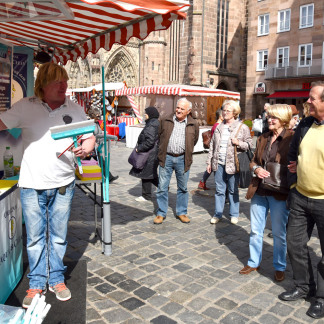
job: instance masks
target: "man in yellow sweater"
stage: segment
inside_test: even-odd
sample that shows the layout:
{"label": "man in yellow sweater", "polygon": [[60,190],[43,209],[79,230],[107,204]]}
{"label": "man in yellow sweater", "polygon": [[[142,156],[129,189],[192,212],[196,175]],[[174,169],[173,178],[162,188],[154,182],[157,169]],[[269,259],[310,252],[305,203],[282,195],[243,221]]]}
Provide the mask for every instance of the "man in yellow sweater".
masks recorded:
{"label": "man in yellow sweater", "polygon": [[[302,120],[297,128],[293,138],[288,156],[289,165],[288,166],[289,171],[288,178],[291,188],[289,201],[290,209],[287,232],[287,248],[292,267],[295,287],[291,290],[284,292],[279,295],[280,300],[291,301],[316,296],[306,314],[314,318],[320,318],[324,317],[324,259],[323,255],[324,245],[324,183],[323,179],[324,173],[324,81],[312,82],[308,102],[310,109],[310,116]],[[317,266],[317,287],[314,278],[311,261],[307,245],[312,233],[315,224],[316,224],[322,252],[322,257]]]}

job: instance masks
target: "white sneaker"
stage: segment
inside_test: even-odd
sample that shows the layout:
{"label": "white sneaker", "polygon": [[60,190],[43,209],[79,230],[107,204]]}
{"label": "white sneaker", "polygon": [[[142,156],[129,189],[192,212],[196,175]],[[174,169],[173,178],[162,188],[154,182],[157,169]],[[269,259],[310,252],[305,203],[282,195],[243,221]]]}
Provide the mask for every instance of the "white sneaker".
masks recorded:
{"label": "white sneaker", "polygon": [[146,199],[142,196],[139,197],[134,199],[136,200],[134,201],[141,202],[145,202],[148,200]]}
{"label": "white sneaker", "polygon": [[222,219],[217,217],[216,217],[212,217],[210,221],[211,224],[216,224]]}
{"label": "white sneaker", "polygon": [[237,224],[238,222],[238,217],[231,217],[231,223],[233,224]]}

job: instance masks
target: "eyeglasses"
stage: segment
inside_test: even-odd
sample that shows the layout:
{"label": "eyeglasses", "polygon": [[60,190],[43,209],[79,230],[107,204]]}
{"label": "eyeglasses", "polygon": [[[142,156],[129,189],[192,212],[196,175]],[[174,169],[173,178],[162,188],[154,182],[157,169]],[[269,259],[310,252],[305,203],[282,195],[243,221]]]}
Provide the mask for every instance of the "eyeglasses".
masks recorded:
{"label": "eyeglasses", "polygon": [[270,115],[266,117],[268,121],[269,120],[271,119],[272,120],[277,120],[280,118],[273,116]]}
{"label": "eyeglasses", "polygon": [[234,111],[232,110],[223,110],[224,113],[232,113]]}

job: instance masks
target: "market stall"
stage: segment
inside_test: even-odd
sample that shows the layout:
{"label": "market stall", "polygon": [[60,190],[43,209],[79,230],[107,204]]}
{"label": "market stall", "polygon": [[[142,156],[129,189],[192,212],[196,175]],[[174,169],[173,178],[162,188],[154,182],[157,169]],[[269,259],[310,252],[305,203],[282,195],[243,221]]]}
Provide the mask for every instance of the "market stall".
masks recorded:
{"label": "market stall", "polygon": [[[141,96],[145,98],[143,107],[154,106],[158,109],[161,117],[168,115],[174,112],[176,108],[177,100],[181,97],[185,97],[192,102],[192,114],[194,118],[196,118],[200,128],[199,140],[195,147],[194,152],[199,152],[204,151],[201,134],[208,129],[210,129],[215,122],[215,113],[222,105],[225,99],[240,100],[240,93],[218,89],[214,89],[203,87],[198,87],[187,85],[156,85],[154,86],[147,86],[131,88],[124,88],[116,91],[116,96]],[[126,146],[132,148],[136,145],[138,136],[142,129],[143,125],[138,125],[134,126],[126,126]]]}
{"label": "market stall", "polygon": [[[99,1],[85,0],[61,0],[9,1],[0,1],[0,42],[7,44],[1,49],[7,56],[1,56],[0,80],[5,80],[6,86],[0,88],[0,96],[7,99],[2,100],[1,111],[11,108],[10,99],[15,88],[11,86],[12,74],[12,50],[21,47],[33,52],[34,59],[41,63],[51,61],[64,64],[69,60],[75,61],[80,57],[84,59],[88,53],[97,53],[100,48],[108,50],[116,43],[124,45],[133,37],[143,40],[153,31],[164,30],[168,29],[174,20],[185,19],[185,12],[190,6],[188,1],[184,0],[173,1],[163,0],[156,2],[140,2],[117,0],[103,0]],[[12,236],[14,228],[19,238],[22,229],[17,190],[9,188],[10,193],[3,193],[0,199],[2,204],[0,208],[8,217],[10,224],[3,224]],[[19,280],[21,263],[21,255],[19,251],[11,254],[17,261],[12,261],[11,268],[5,269],[1,278],[1,290],[4,294],[0,299],[0,303],[4,301]],[[104,213],[102,228],[104,232],[103,239],[105,243],[103,249],[104,255],[110,255],[112,246],[107,223],[110,223],[110,214]],[[108,188],[106,184],[103,188],[104,196],[104,206],[109,204]],[[33,71],[26,69],[27,80],[33,79]],[[12,195],[12,208],[7,203],[7,196]],[[107,156],[107,143],[105,136],[103,145],[105,154]],[[14,135],[19,137],[19,131],[10,130]],[[22,244],[22,242],[15,241],[14,245]],[[23,96],[32,95],[28,91]],[[106,171],[106,176],[109,172],[109,165]],[[7,246],[2,242],[1,247]],[[105,88],[103,79],[103,93]],[[102,66],[102,76],[104,71]]]}

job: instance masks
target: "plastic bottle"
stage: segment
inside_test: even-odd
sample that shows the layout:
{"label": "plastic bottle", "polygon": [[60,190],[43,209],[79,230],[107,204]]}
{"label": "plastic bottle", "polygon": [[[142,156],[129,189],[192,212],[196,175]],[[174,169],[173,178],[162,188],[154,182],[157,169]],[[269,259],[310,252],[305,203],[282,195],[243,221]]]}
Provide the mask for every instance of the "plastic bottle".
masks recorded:
{"label": "plastic bottle", "polygon": [[14,166],[13,155],[11,151],[10,152],[10,147],[6,147],[6,151],[5,151],[3,156],[4,166],[4,174],[5,178],[8,178],[14,176]]}

